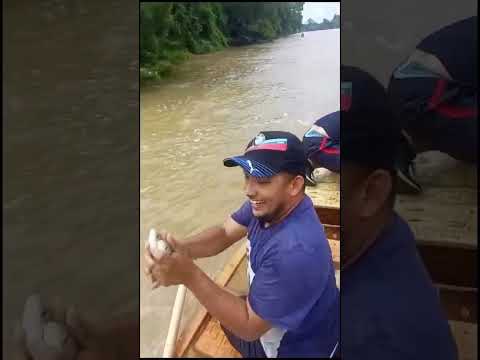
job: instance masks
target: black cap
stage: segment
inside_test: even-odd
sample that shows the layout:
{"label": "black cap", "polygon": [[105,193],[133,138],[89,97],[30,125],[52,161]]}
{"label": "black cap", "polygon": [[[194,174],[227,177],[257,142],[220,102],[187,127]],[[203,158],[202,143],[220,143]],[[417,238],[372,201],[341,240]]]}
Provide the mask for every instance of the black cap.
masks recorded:
{"label": "black cap", "polygon": [[386,90],[375,78],[368,73],[355,67],[341,65],[341,131],[342,151],[341,160],[375,168],[394,169],[398,143],[400,138],[400,125],[395,121],[389,106]]}
{"label": "black cap", "polygon": [[293,174],[305,175],[306,161],[306,157],[302,143],[294,134],[288,132],[278,131],[263,131],[248,143],[244,155],[227,158],[224,161],[224,165],[228,167],[241,166],[250,176],[257,177],[271,177],[283,171]]}

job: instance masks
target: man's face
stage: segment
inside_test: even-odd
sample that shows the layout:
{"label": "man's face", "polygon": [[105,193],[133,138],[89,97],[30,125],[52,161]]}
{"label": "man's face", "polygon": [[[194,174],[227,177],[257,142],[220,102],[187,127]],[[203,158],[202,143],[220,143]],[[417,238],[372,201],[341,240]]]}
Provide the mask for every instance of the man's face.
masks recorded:
{"label": "man's face", "polygon": [[262,221],[269,222],[275,221],[284,211],[288,207],[290,199],[292,195],[292,183],[294,176],[285,173],[281,173],[269,178],[258,178],[251,176],[247,173],[244,173],[245,177],[245,185],[244,190],[251,203],[253,215]]}

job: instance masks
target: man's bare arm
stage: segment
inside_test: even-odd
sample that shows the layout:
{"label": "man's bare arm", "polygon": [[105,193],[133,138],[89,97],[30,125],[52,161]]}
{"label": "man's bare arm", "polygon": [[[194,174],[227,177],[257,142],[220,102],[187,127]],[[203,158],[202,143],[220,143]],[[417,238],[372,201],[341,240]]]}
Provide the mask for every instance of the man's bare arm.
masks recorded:
{"label": "man's bare arm", "polygon": [[269,322],[263,319],[254,312],[247,300],[241,298],[234,295],[226,289],[221,287],[212,280],[202,271],[196,266],[194,271],[193,271],[189,281],[185,284],[188,288],[213,317],[219,320],[219,322],[237,336],[246,341],[253,341],[257,339],[271,328],[272,326]]}
{"label": "man's bare arm", "polygon": [[207,257],[216,255],[224,250],[247,235],[247,228],[237,223],[230,217],[228,217],[223,225],[214,226],[199,233],[183,239],[175,240],[175,244],[193,259]]}

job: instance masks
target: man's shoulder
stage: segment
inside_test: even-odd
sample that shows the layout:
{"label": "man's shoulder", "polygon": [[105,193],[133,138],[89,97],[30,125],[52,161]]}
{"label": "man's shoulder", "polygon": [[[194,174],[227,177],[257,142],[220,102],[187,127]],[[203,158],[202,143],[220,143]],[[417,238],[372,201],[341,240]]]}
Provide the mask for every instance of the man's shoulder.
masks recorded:
{"label": "man's shoulder", "polygon": [[322,225],[318,221],[310,224],[296,223],[284,228],[273,236],[271,243],[273,253],[278,255],[278,259],[287,266],[311,266],[312,263],[316,264],[321,263],[325,258],[325,262],[330,259],[329,247]]}
{"label": "man's shoulder", "polygon": [[324,228],[315,212],[311,199],[307,195],[300,207],[292,217],[288,218],[278,229],[272,233],[268,245],[271,254],[282,254],[287,253],[291,256],[303,256],[302,252],[308,252],[317,251],[324,248],[324,245],[327,244]]}
{"label": "man's shoulder", "polygon": [[288,217],[285,225],[282,229],[282,231],[291,231],[310,232],[312,226],[321,228],[322,226],[314,207],[313,200],[306,194],[298,207],[291,216]]}
{"label": "man's shoulder", "polygon": [[312,240],[315,242],[319,237],[325,237],[324,227],[314,212],[306,211],[300,216],[296,216],[271,237],[281,239],[278,243],[285,245],[292,245],[297,242],[301,243],[305,243]]}

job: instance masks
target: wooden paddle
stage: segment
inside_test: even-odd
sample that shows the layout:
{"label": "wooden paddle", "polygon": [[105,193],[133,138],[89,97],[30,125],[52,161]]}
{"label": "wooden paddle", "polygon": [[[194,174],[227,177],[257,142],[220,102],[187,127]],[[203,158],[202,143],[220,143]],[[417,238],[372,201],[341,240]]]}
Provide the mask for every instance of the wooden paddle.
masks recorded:
{"label": "wooden paddle", "polygon": [[176,296],[173,308],[169,327],[163,353],[163,358],[170,358],[175,357],[175,349],[177,336],[184,304],[186,293],[186,287],[183,285],[179,285]]}
{"label": "wooden paddle", "polygon": [[[186,294],[186,287],[183,285],[179,285],[172,311],[170,323],[164,348],[163,357],[166,358],[170,358],[175,357],[175,346],[182,313]],[[153,255],[156,257],[161,257],[164,253],[171,254],[173,251],[167,242],[162,239],[159,239],[155,230],[151,229],[149,234],[148,243]]]}

